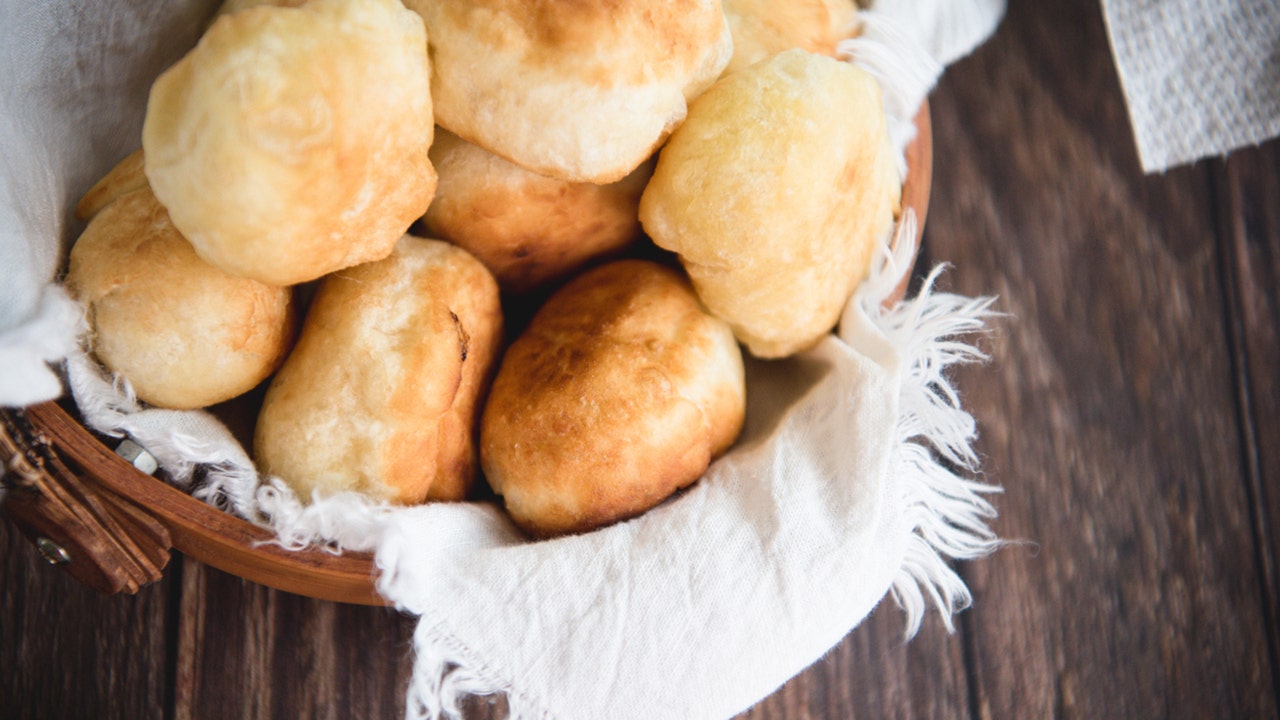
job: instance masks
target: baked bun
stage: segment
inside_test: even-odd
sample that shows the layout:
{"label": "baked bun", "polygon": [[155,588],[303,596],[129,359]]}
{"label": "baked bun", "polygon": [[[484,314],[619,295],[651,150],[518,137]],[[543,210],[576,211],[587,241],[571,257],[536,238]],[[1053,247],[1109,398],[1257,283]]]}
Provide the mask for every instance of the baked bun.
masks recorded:
{"label": "baked bun", "polygon": [[75,216],[80,220],[86,222],[90,220],[101,210],[116,199],[128,193],[148,186],[143,167],[144,163],[143,152],[139,149],[124,158],[88,190],[78,203],[75,210]]}
{"label": "baked bun", "polygon": [[437,123],[469,141],[540,174],[569,180],[602,183],[618,181],[644,162],[685,116],[687,103],[713,82],[731,56],[732,42],[719,0],[532,2],[521,0],[407,0],[406,5],[424,16],[431,39],[433,68],[432,91]]}
{"label": "baked bun", "polygon": [[866,276],[876,243],[886,240],[899,205],[901,187],[876,81],[855,65],[792,49],[723,78],[695,102],[686,121],[663,148],[653,177],[641,198],[640,215],[644,229],[659,246],[678,253],[704,305],[732,326],[735,334],[757,357],[785,357],[813,345],[834,326],[853,289]]}
{"label": "baked bun", "polygon": [[741,430],[746,396],[741,354],[727,325],[703,311],[687,281],[676,271],[646,261],[624,260],[605,265],[576,277],[548,300],[522,335],[507,350],[482,416],[481,461],[486,477],[518,525],[537,536],[584,531],[639,514],[700,477],[712,459],[726,450]]}
{"label": "baked bun", "polygon": [[437,183],[428,156],[433,130],[426,34],[421,19],[394,0],[312,0],[299,8],[259,6],[218,17],[193,51],[159,77],[151,89],[143,131],[146,174],[158,198],[167,207],[175,225],[207,261],[231,273],[283,285],[314,279],[334,270],[384,257],[429,203]]}
{"label": "baked bun", "polygon": [[736,71],[786,50],[797,48],[810,52],[834,57],[837,43],[855,34],[857,8],[852,0],[723,0],[725,14],[731,29],[734,50],[732,58],[724,70],[724,74]]}
{"label": "baked bun", "polygon": [[502,319],[497,286],[489,272],[465,251],[440,241],[404,236],[388,258],[337,272],[321,281],[295,349],[270,385],[256,426],[254,451],[260,467],[288,483],[304,501],[316,494],[356,491],[393,503],[410,504],[430,499],[454,500],[464,498],[475,476],[475,437],[478,403],[501,345]]}
{"label": "baked bun", "polygon": [[256,386],[276,369],[289,349],[294,329],[290,290],[227,274],[203,262],[171,223],[165,210],[146,186],[112,201],[95,215],[71,250],[66,285],[87,308],[93,352],[105,366],[127,378],[140,398],[153,405],[178,409],[201,408],[235,397]]}
{"label": "baked bun", "polygon": [[568,276],[591,259],[619,251],[641,235],[638,214],[639,199],[653,167],[648,161],[621,181],[605,185],[560,180],[533,173],[438,127],[430,155],[440,179],[436,194],[423,220],[430,233],[467,249],[492,271],[504,291],[520,293]]}

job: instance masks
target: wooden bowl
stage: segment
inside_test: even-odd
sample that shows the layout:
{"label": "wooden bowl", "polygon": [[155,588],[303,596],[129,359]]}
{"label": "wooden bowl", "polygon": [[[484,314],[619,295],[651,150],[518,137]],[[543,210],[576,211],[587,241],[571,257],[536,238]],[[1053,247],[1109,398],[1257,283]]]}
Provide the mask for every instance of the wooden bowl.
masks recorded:
{"label": "wooden bowl", "polygon": [[[359,604],[385,604],[374,588],[376,571],[370,553],[335,554],[319,549],[288,551],[270,543],[273,533],[208,505],[136,468],[82,425],[64,405],[48,401],[22,410],[0,409],[0,456],[6,459],[4,511],[51,563],[60,565],[80,581],[104,593],[132,592],[160,578],[173,548],[205,564],[270,587],[316,598]],[[909,174],[903,189],[903,204],[917,216],[917,246],[927,211],[932,173],[931,128],[927,104],[914,119],[919,134],[906,151]],[[902,281],[891,301],[903,298],[910,275]]]}

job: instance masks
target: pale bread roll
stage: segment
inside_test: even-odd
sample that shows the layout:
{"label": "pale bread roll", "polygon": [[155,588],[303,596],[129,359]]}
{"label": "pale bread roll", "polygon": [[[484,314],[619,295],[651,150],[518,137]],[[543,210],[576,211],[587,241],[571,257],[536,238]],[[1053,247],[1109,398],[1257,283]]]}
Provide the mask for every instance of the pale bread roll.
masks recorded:
{"label": "pale bread roll", "polygon": [[481,422],[481,460],[485,475],[518,525],[538,536],[584,531],[642,513],[701,476],[712,459],[725,451],[739,434],[746,410],[742,355],[727,325],[704,311],[686,280],[676,271],[646,261],[626,260],[603,265],[570,281],[545,304],[522,335],[508,349],[494,382]]}
{"label": "pale bread roll", "polygon": [[203,262],[169,221],[167,213],[146,186],[112,201],[94,216],[72,249],[66,283],[71,292],[87,306],[93,352],[105,366],[127,378],[140,398],[153,405],[178,409],[200,408],[227,400],[253,388],[279,367],[293,338],[294,325],[290,290],[227,274]]}
{"label": "pale bread roll", "polygon": [[436,194],[423,220],[430,233],[469,250],[493,272],[501,288],[509,292],[524,292],[566,277],[592,259],[620,251],[641,235],[638,214],[639,199],[653,167],[648,161],[621,181],[605,185],[567,181],[533,173],[438,127],[430,155],[440,179]]}
{"label": "pale bread roll", "polygon": [[436,182],[428,155],[433,129],[426,33],[421,19],[394,0],[312,0],[299,8],[259,6],[218,17],[193,51],[159,77],[151,89],[143,131],[146,174],[158,198],[168,209],[174,223],[207,261],[229,272],[280,285],[311,280],[337,269],[384,257],[429,204]]}
{"label": "pale bread roll", "polygon": [[147,181],[145,177],[143,151],[139,149],[124,158],[86,192],[77,204],[75,211],[77,219],[87,222],[105,207],[119,197],[147,186]]}
{"label": "pale bread roll", "polygon": [[456,500],[464,498],[475,477],[475,440],[478,403],[497,356],[502,338],[502,318],[497,286],[490,273],[467,252],[441,241],[404,236],[388,258],[341,271],[323,279],[309,310],[296,347],[270,385],[256,426],[254,453],[263,471],[281,477],[306,502],[316,493],[327,495],[352,490],[402,505],[431,499]]}
{"label": "pale bread roll", "polygon": [[663,149],[653,177],[642,197],[639,217],[654,243],[678,254],[706,307],[727,321],[752,353],[763,358],[785,357],[813,345],[833,327],[853,290],[865,276],[876,244],[888,238],[899,204],[901,188],[877,84],[867,73],[848,63],[792,49],[723,78],[693,104],[688,118]]}
{"label": "pale bread roll", "polygon": [[857,8],[852,0],[723,0],[725,14],[731,29],[734,48],[733,55],[723,74],[736,71],[783,51],[795,48],[834,57],[837,43],[855,34]]}
{"label": "pale bread roll", "polygon": [[646,160],[685,116],[687,103],[713,82],[729,59],[733,45],[719,0],[539,2],[520,0],[407,0],[406,4],[424,16],[431,37],[433,68],[432,91],[437,123],[465,139],[537,173],[568,180],[604,183],[620,180]]}

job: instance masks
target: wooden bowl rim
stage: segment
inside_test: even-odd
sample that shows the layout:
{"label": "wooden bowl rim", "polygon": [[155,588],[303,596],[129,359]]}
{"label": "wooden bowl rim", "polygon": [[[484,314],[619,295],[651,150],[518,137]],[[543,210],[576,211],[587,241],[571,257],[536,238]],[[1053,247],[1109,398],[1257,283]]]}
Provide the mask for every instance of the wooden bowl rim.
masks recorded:
{"label": "wooden bowl rim", "polygon": [[[156,517],[170,531],[173,547],[195,560],[259,584],[318,599],[365,605],[387,605],[387,601],[375,592],[376,571],[373,554],[360,552],[333,553],[319,548],[288,550],[275,543],[274,532],[211,506],[157,478],[144,474],[104,445],[56,402],[46,402],[31,407],[26,411],[34,426],[48,434],[57,448],[108,491],[135,504]],[[916,213],[918,249],[928,208],[932,174],[932,134],[927,102],[914,119],[918,135],[905,150],[909,172],[903,187],[902,204]],[[910,277],[909,272],[889,301],[896,302],[904,297]]]}

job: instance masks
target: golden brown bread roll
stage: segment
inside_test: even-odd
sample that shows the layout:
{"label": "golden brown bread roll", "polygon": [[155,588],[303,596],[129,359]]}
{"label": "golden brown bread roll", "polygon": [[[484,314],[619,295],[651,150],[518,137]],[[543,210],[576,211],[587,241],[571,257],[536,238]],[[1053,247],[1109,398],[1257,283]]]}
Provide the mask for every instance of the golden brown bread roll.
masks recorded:
{"label": "golden brown bread roll", "polygon": [[88,190],[78,203],[75,210],[76,219],[87,222],[107,205],[123,195],[148,186],[143,167],[144,163],[143,152],[139,149],[124,158]]}
{"label": "golden brown bread roll", "polygon": [[853,35],[856,27],[856,7],[852,0],[723,0],[725,14],[732,32],[734,49],[732,58],[722,73],[734,72],[785,50],[797,48],[813,53],[834,56],[837,42]]}
{"label": "golden brown bread roll", "polygon": [[834,326],[848,298],[867,273],[875,244],[888,237],[902,190],[876,83],[868,74],[849,63],[792,49],[723,78],[693,104],[688,118],[663,149],[653,177],[641,198],[640,215],[645,230],[658,245],[678,253],[704,304],[727,321],[753,354],[766,358],[786,356],[811,346]]}
{"label": "golden brown bread roll", "polygon": [[717,77],[732,53],[732,42],[719,0],[531,2],[524,0],[407,0],[406,4],[424,16],[431,39],[433,68],[432,91],[437,123],[465,139],[537,173],[570,180],[604,183],[620,180],[647,159],[685,115],[687,104]]}
{"label": "golden brown bread roll", "polygon": [[538,536],[587,530],[642,513],[702,475],[712,458],[727,450],[741,429],[746,401],[741,353],[727,326],[703,310],[686,281],[678,272],[650,262],[626,259],[605,265],[577,277],[551,297],[505,354],[481,419],[481,462],[486,476],[519,526]]}
{"label": "golden brown bread roll", "polygon": [[436,181],[428,156],[433,130],[426,37],[421,19],[394,0],[312,0],[299,8],[259,6],[219,17],[191,52],[157,79],[151,90],[143,131],[146,176],[177,227],[207,261],[229,272],[281,285],[308,281],[340,268],[384,257],[430,202]]}
{"label": "golden brown bread roll", "polygon": [[269,386],[255,431],[255,455],[262,470],[280,477],[306,502],[314,493],[329,494],[349,490],[403,505],[430,499],[463,499],[474,478],[477,405],[498,352],[503,332],[497,285],[488,271],[465,251],[440,241],[404,236],[388,258],[337,272],[321,281],[295,349]]}
{"label": "golden brown bread roll", "polygon": [[436,194],[423,220],[430,233],[465,248],[489,267],[505,292],[523,292],[567,276],[591,259],[619,251],[640,235],[638,212],[639,197],[652,171],[652,163],[646,163],[619,182],[603,185],[555,179],[533,173],[438,127],[430,155],[440,179]]}
{"label": "golden brown bread roll", "polygon": [[96,214],[71,250],[67,286],[87,308],[92,330],[92,350],[103,364],[127,378],[140,398],[154,405],[179,409],[204,407],[241,395],[273,373],[288,351],[294,329],[290,290],[223,273],[200,259],[169,221],[166,212],[146,187],[116,199]]}

